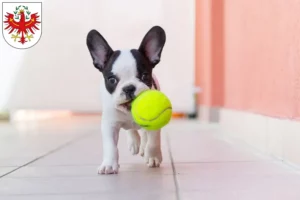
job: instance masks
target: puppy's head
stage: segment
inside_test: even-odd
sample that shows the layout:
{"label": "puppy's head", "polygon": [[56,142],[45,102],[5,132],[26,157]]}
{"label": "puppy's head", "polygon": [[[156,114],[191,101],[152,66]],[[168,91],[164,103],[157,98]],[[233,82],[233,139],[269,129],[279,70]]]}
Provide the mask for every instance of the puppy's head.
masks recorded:
{"label": "puppy's head", "polygon": [[165,43],[166,37],[164,30],[158,26],[154,26],[145,35],[138,49],[124,50],[113,50],[101,34],[95,30],[90,31],[87,36],[87,45],[91,55],[95,67],[102,72],[104,79],[106,90],[112,97],[113,102],[118,109],[130,111],[130,104],[133,99],[142,92],[152,87],[153,82],[152,73],[152,69],[159,63],[162,51]]}

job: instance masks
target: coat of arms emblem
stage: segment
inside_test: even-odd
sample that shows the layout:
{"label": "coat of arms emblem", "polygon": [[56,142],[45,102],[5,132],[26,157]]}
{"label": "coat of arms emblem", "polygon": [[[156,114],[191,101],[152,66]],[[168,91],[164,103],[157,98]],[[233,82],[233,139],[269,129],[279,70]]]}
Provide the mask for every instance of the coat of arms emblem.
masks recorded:
{"label": "coat of arms emblem", "polygon": [[9,3],[4,2],[2,6],[3,10],[2,15],[2,28],[3,36],[6,42],[13,47],[20,49],[26,49],[31,47],[35,45],[39,40],[41,36],[42,32],[42,2],[14,3]]}

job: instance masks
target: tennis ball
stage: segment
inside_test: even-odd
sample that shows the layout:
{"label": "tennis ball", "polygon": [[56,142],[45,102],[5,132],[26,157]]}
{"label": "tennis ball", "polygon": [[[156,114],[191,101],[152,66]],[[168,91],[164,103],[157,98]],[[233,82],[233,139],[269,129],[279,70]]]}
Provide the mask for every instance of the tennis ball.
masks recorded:
{"label": "tennis ball", "polygon": [[167,124],[168,124],[171,118],[172,114],[172,106],[170,101],[166,95],[161,92],[157,90],[148,90],[144,92],[143,92],[138,96],[134,100],[131,105],[131,111],[134,121],[143,128],[147,130],[158,130],[160,129]]}

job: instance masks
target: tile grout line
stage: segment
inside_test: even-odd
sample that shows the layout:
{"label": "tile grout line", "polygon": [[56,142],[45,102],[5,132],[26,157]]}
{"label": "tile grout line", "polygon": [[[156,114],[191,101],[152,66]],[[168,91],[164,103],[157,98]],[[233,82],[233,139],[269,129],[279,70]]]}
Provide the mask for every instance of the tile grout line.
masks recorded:
{"label": "tile grout line", "polygon": [[180,193],[179,185],[176,171],[174,160],[171,150],[170,140],[168,132],[166,133],[167,145],[169,154],[171,162],[172,169],[173,173],[174,185],[175,185],[176,197],[177,200],[181,200],[182,199]]}
{"label": "tile grout line", "polygon": [[[262,163],[260,162],[266,163],[270,163],[274,162],[283,163],[282,161],[278,160],[262,160],[264,161],[256,160],[230,160],[228,161],[179,161],[176,163],[181,164],[212,164],[235,163]],[[59,167],[78,166],[94,166],[98,164],[99,163],[90,163],[86,164],[70,164],[44,165],[37,165],[40,167]],[[14,165],[9,165],[7,166],[3,165],[5,166],[0,166],[0,168],[16,168],[20,166]],[[128,162],[123,162],[119,164],[125,165],[129,165],[132,163]]]}
{"label": "tile grout line", "polygon": [[10,174],[11,174],[16,171],[33,163],[41,159],[58,151],[72,144],[73,144],[79,140],[83,138],[86,138],[92,135],[93,135],[93,133],[89,133],[91,134],[81,136],[71,140],[61,145],[54,149],[49,151],[42,155],[20,166],[4,174],[0,175],[0,179]]}

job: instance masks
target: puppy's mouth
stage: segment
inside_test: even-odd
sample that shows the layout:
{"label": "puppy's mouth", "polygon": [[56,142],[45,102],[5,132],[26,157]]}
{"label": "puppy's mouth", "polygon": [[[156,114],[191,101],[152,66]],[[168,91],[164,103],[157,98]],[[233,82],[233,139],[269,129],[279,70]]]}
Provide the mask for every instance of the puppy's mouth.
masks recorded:
{"label": "puppy's mouth", "polygon": [[130,100],[124,103],[119,104],[120,107],[124,108],[128,111],[132,110],[131,109],[131,105],[133,101],[133,99]]}

